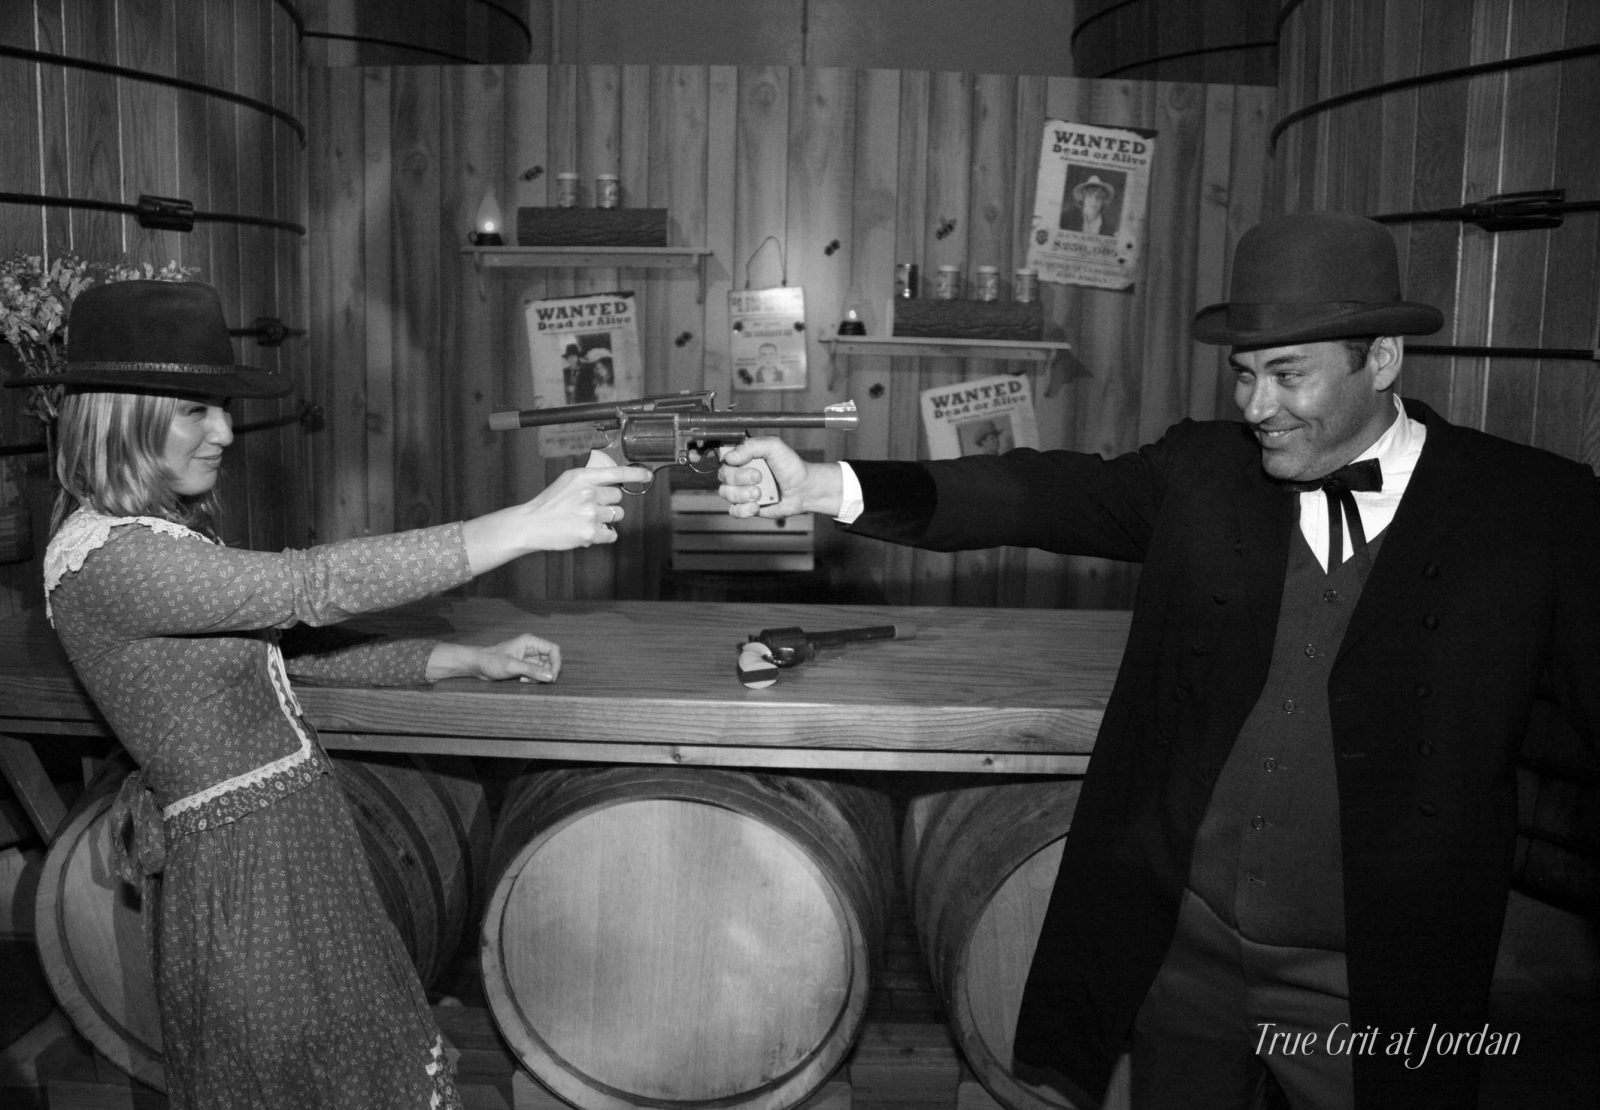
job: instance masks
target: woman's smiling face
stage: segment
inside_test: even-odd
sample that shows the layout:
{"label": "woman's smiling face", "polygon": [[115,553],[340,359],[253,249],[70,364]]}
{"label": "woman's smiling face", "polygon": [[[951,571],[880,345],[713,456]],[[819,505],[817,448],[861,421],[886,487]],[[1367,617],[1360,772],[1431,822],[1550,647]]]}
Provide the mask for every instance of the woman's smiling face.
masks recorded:
{"label": "woman's smiling face", "polygon": [[233,441],[232,422],[225,398],[181,400],[169,428],[162,457],[173,491],[182,497],[198,497],[210,492],[217,485],[224,449]]}

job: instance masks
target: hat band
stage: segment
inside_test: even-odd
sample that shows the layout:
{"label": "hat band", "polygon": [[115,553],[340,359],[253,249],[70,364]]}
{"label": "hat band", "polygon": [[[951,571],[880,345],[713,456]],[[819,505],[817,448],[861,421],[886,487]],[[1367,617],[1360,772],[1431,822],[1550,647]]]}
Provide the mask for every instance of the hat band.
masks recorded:
{"label": "hat band", "polygon": [[136,374],[145,373],[201,374],[231,374],[238,368],[229,364],[95,360],[80,362],[68,362],[66,373],[103,372]]}
{"label": "hat band", "polygon": [[1337,301],[1331,302],[1257,303],[1231,303],[1227,306],[1226,319],[1230,329],[1242,331],[1259,331],[1322,321],[1362,309],[1382,306],[1360,301]]}

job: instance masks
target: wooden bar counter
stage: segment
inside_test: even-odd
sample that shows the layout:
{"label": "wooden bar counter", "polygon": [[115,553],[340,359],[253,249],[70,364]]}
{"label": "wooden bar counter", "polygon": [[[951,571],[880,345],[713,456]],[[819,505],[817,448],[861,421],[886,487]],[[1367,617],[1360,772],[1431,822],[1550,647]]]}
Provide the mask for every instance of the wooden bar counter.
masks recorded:
{"label": "wooden bar counter", "polygon": [[[1128,613],[1095,611],[652,602],[579,603],[443,598],[341,627],[489,643],[529,630],[561,645],[562,676],[551,685],[453,679],[427,687],[350,689],[296,685],[302,705],[328,748],[403,752],[722,766],[1026,773],[1082,773],[1127,639]],[[108,730],[74,676],[41,612],[0,622],[0,734],[108,735]],[[734,673],[738,646],[762,629],[798,626],[810,632],[909,622],[919,629],[913,639],[863,642],[820,650],[817,659],[783,671],[774,687],[746,689]]]}

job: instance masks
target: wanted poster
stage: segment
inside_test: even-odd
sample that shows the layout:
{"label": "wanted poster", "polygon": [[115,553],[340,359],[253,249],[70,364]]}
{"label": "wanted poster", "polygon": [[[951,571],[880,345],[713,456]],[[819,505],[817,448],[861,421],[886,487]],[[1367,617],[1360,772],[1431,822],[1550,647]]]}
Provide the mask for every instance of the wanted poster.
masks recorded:
{"label": "wanted poster", "polygon": [[[643,393],[643,370],[639,351],[635,297],[631,291],[546,299],[530,299],[524,303],[534,394],[534,408],[634,399]],[[589,423],[540,427],[539,431],[540,455],[547,458],[583,454],[604,441]]]}
{"label": "wanted poster", "polygon": [[925,390],[921,395],[923,421],[931,459],[941,459],[980,454],[1002,454],[1016,447],[1039,447],[1039,438],[1029,379],[1025,376],[999,375],[993,377]]}
{"label": "wanted poster", "polygon": [[1045,122],[1027,260],[1042,281],[1118,290],[1134,287],[1142,253],[1150,176],[1156,132],[1137,129],[1111,128],[1052,119]]}

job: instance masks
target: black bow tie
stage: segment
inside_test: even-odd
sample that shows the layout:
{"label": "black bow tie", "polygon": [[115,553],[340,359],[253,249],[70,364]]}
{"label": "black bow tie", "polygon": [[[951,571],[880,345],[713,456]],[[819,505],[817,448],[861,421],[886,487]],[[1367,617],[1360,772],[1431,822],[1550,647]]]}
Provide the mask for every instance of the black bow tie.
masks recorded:
{"label": "black bow tie", "polygon": [[1344,465],[1323,478],[1309,481],[1285,483],[1285,487],[1298,493],[1322,490],[1327,496],[1329,516],[1329,546],[1328,569],[1330,573],[1343,563],[1343,518],[1349,522],[1353,551],[1361,576],[1365,578],[1370,565],[1366,536],[1352,492],[1379,492],[1382,488],[1382,471],[1378,459],[1367,459]]}

